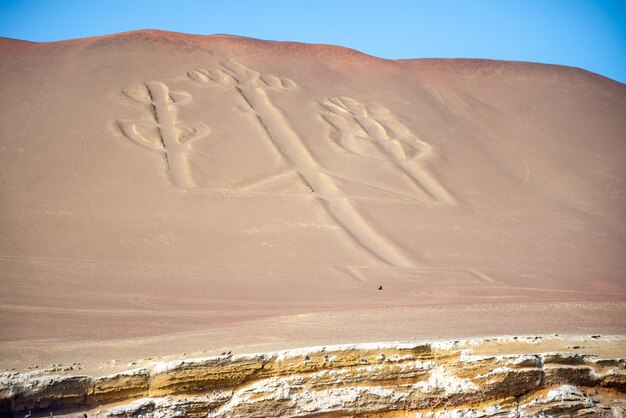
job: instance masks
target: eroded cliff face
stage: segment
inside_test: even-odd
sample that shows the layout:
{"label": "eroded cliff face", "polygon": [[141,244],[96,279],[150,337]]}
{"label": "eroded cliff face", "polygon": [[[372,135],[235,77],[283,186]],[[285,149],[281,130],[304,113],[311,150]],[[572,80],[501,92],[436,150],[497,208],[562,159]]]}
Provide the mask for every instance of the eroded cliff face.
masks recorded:
{"label": "eroded cliff face", "polygon": [[[175,416],[242,417],[295,417],[318,416],[398,417],[407,416],[440,417],[465,416],[623,416],[626,412],[626,362],[623,357],[626,338],[594,336],[572,340],[550,337],[550,344],[546,344],[547,337],[502,338],[430,343],[392,343],[328,346],[261,354],[231,355],[155,363],[114,375],[97,377],[54,374],[49,371],[0,374],[0,408],[4,416],[18,416],[29,410],[47,416],[51,411],[55,415],[113,417],[171,417]],[[587,342],[606,349],[617,356],[597,355]],[[562,347],[563,351],[542,352],[544,348]]]}

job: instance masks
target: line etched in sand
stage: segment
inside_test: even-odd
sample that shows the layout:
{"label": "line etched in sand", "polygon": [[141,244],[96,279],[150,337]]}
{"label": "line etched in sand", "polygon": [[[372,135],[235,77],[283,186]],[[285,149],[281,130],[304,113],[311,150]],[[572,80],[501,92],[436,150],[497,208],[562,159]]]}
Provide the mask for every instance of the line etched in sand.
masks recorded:
{"label": "line etched in sand", "polygon": [[259,73],[241,64],[230,61],[223,61],[220,68],[194,70],[188,73],[190,79],[207,84],[214,83],[224,86],[232,86],[254,112],[273,144],[285,159],[292,165],[308,188],[323,200],[328,212],[359,245],[382,261],[395,266],[412,266],[412,261],[387,239],[377,232],[342,193],[330,176],[323,174],[321,168],[296,132],[292,129],[284,115],[272,102],[265,89],[287,90],[297,87],[293,81]]}
{"label": "line etched in sand", "polygon": [[166,84],[158,82],[149,82],[136,88],[124,89],[123,92],[128,98],[150,106],[153,120],[149,122],[119,119],[117,123],[121,131],[127,138],[144,147],[162,152],[166,161],[167,169],[175,186],[181,189],[194,189],[195,187],[188,161],[188,152],[192,142],[207,135],[209,131],[208,127],[201,123],[179,123],[176,107],[191,100],[191,94],[181,91],[171,91]]}
{"label": "line etched in sand", "polygon": [[389,110],[380,106],[369,107],[354,99],[347,97],[334,97],[321,103],[324,110],[320,116],[337,130],[338,136],[336,141],[341,147],[354,154],[367,158],[387,160],[392,162],[436,203],[454,204],[455,200],[438,181],[433,178],[425,169],[413,162],[420,159],[431,153],[432,149],[430,145],[418,139],[402,124],[393,117]]}

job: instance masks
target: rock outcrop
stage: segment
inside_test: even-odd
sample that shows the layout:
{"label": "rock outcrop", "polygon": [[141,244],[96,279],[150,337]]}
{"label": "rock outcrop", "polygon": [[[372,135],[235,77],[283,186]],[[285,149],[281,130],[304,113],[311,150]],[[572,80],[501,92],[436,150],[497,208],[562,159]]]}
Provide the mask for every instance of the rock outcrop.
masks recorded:
{"label": "rock outcrop", "polygon": [[[514,354],[501,353],[503,347],[513,339],[502,338],[430,343],[391,343],[330,346],[261,354],[230,355],[157,363],[105,377],[52,375],[43,371],[24,373],[17,372],[0,374],[0,409],[3,416],[19,416],[28,410],[47,415],[51,410],[55,415],[113,417],[162,417],[185,416],[232,417],[285,417],[326,416],[391,417],[414,416],[430,417],[539,416],[623,416],[626,412],[626,360],[622,358],[605,358],[584,352],[584,347],[573,351]],[[626,340],[620,337],[603,337],[606,342],[623,348]],[[531,347],[540,337],[514,339]]]}

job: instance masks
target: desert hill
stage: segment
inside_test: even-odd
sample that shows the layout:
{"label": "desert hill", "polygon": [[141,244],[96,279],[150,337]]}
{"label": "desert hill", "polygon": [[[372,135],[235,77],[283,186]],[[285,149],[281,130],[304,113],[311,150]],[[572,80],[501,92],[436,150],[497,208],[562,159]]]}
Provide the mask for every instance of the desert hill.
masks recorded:
{"label": "desert hill", "polygon": [[377,341],[422,337],[548,332],[623,332],[625,326],[626,272],[626,173],[626,85],[576,68],[527,63],[458,59],[383,60],[336,46],[263,41],[230,36],[201,36],[155,31],[136,32],[50,43],[0,39],[0,355],[3,368],[82,355],[102,360],[238,346],[283,348],[303,343]]}

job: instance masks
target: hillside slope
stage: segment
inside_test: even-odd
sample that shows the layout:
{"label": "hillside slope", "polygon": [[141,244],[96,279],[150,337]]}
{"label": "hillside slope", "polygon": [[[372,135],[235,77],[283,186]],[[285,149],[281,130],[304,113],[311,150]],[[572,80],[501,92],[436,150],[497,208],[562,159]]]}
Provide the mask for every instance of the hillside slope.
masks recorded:
{"label": "hillside slope", "polygon": [[[154,31],[138,32],[43,44],[4,39],[0,41],[0,352],[3,367],[53,360],[110,341],[130,344],[133,359],[160,350],[159,354],[242,345],[306,343],[387,340],[422,334],[439,336],[550,332],[621,332],[625,329],[626,269],[625,179],[626,85],[578,69],[537,64],[478,60],[383,60],[340,47],[264,41],[228,36],[197,36]],[[102,359],[111,352],[96,348],[84,356]]]}

